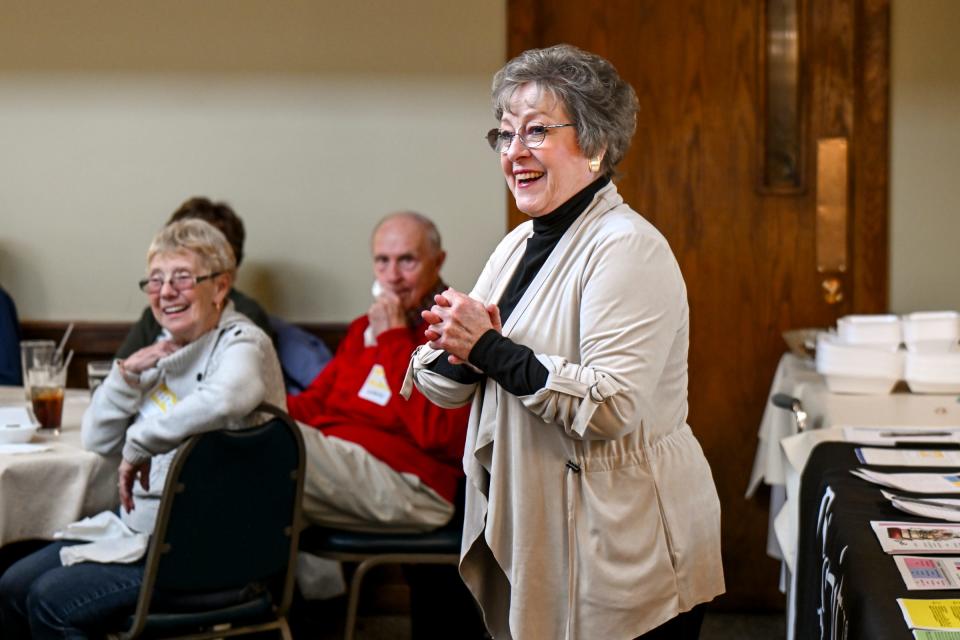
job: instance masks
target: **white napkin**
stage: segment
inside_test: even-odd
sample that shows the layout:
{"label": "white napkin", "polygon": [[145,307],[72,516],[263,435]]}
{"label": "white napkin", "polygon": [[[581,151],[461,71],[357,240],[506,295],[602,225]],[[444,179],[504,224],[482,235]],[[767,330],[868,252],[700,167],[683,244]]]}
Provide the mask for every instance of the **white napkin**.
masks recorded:
{"label": "white napkin", "polygon": [[297,557],[296,578],[297,584],[304,598],[310,600],[328,599],[346,593],[346,585],[343,576],[341,563],[301,551]]}
{"label": "white napkin", "polygon": [[60,557],[63,567],[82,562],[115,563],[133,563],[145,555],[149,542],[149,535],[134,532],[122,522],[115,512],[105,511],[96,515],[68,525],[61,531],[54,533],[54,539],[78,540],[86,541],[90,544],[68,546],[60,549]]}
{"label": "white napkin", "polygon": [[0,454],[27,454],[52,450],[52,446],[41,444],[31,444],[22,443],[18,444],[4,444],[0,445]]}

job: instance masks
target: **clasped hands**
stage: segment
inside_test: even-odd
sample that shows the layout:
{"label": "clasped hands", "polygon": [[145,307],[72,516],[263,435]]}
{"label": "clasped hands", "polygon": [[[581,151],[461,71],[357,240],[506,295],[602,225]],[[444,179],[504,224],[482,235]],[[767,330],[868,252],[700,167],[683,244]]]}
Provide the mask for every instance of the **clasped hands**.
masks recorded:
{"label": "clasped hands", "polygon": [[159,360],[179,350],[183,345],[170,340],[160,340],[142,348],[132,354],[124,360],[120,362],[121,370],[126,380],[128,376],[138,376],[148,369],[155,367]]}
{"label": "clasped hands", "polygon": [[442,293],[434,296],[435,303],[430,309],[421,312],[421,316],[429,325],[425,332],[430,347],[447,352],[450,364],[459,365],[467,362],[471,350],[482,335],[491,329],[501,332],[502,326],[498,307],[493,304],[485,305],[463,293],[449,287]]}

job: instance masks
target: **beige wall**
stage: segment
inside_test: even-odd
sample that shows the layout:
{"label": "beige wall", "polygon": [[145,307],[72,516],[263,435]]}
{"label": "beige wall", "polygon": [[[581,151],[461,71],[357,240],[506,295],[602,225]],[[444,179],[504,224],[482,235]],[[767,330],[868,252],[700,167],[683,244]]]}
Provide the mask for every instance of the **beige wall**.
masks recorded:
{"label": "beige wall", "polygon": [[891,108],[892,112],[891,185],[891,270],[890,303],[893,311],[900,312],[928,309],[960,309],[960,3],[956,0],[894,0],[892,10]]}
{"label": "beige wall", "polygon": [[418,209],[437,220],[449,253],[445,277],[456,286],[468,289],[505,228],[505,196],[497,162],[481,136],[493,124],[488,95],[490,76],[503,63],[505,18],[503,2],[453,3],[436,0],[388,0],[358,3],[283,0],[170,0],[160,3],[44,1],[44,3],[0,2],[0,282],[12,293],[24,319],[128,320],[145,304],[134,283],[142,274],[144,252],[153,233],[184,198],[199,193],[230,202],[247,223],[248,239],[238,286],[263,301],[270,311],[298,321],[342,321],[364,312],[370,300],[369,230],[384,213],[401,208]]}
{"label": "beige wall", "polygon": [[[469,287],[489,251],[504,231],[504,192],[495,161],[480,136],[491,124],[486,87],[505,50],[505,2],[452,3],[439,0],[384,0],[356,3],[310,0],[168,0],[160,4],[105,0],[94,4],[57,0],[35,3],[0,0],[0,281],[13,294],[25,319],[130,320],[144,303],[133,283],[141,274],[143,254],[150,236],[181,200],[196,193],[229,200],[246,221],[250,240],[239,284],[278,314],[300,321],[345,320],[363,311],[368,301],[367,234],[377,218],[393,208],[417,208],[437,219],[451,255],[445,275],[456,287]],[[893,0],[892,53],[891,307],[895,311],[960,307],[960,176],[960,45],[960,3],[955,0]]]}

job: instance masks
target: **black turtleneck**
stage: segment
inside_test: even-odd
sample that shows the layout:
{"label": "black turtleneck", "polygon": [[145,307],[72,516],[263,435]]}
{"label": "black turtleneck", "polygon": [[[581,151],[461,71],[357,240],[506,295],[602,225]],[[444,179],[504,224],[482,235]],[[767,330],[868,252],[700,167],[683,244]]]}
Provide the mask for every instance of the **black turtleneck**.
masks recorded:
{"label": "black turtleneck", "polygon": [[[603,175],[551,212],[533,219],[533,235],[527,239],[524,254],[497,305],[504,324],[563,235],[592,202],[595,194],[609,182],[609,177]],[[505,337],[492,328],[481,336],[469,354],[469,363],[495,380],[504,389],[517,396],[529,395],[544,387],[549,373],[536,357],[534,351]],[[464,366],[450,365],[442,355],[428,367],[435,372],[462,383],[478,382],[484,376]]]}

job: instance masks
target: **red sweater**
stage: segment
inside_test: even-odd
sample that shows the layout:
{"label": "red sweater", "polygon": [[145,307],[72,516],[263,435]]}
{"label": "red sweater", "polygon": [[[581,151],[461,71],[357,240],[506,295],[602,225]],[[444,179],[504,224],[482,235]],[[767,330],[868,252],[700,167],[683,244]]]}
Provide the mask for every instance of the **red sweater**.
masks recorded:
{"label": "red sweater", "polygon": [[[388,330],[377,336],[377,346],[364,347],[363,334],[368,325],[368,317],[362,316],[352,322],[334,357],[305,391],[287,398],[288,410],[293,418],[320,429],[326,435],[357,443],[396,471],[412,473],[447,500],[454,502],[458,480],[462,475],[462,458],[470,406],[452,410],[443,409],[433,404],[415,389],[408,402],[398,394],[414,347],[427,342],[424,336],[425,322],[412,329],[402,328]],[[373,368],[377,363],[383,367],[391,394],[385,406],[358,396]]]}

